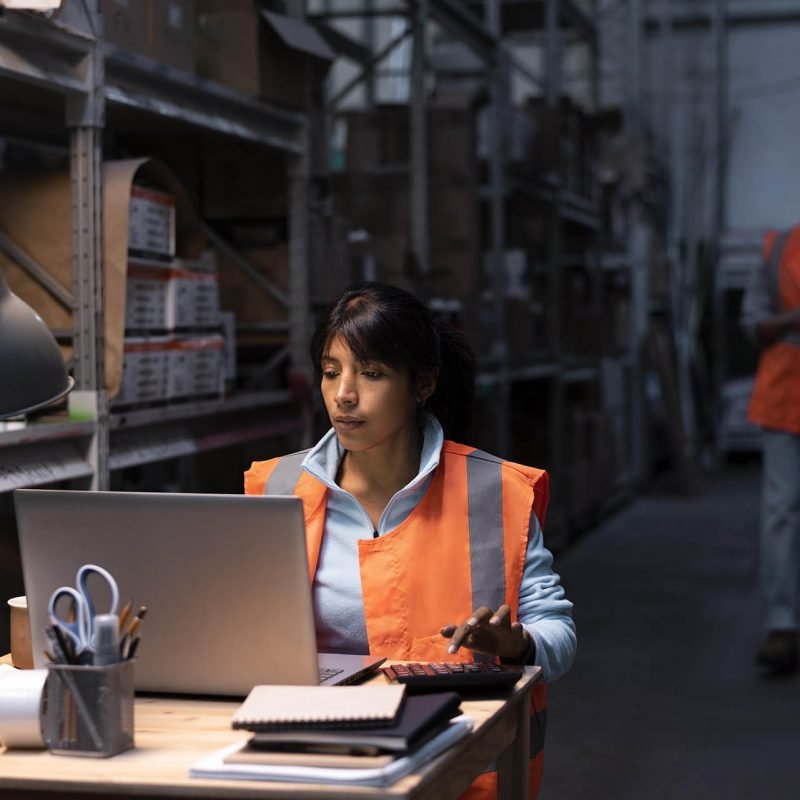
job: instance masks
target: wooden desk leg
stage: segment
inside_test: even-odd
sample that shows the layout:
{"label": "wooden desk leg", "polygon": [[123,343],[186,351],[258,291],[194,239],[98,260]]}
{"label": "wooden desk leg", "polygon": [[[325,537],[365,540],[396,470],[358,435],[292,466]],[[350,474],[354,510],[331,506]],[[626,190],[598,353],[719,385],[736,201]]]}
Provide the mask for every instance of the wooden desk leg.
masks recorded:
{"label": "wooden desk leg", "polygon": [[527,690],[520,694],[515,712],[517,732],[513,742],[499,757],[496,762],[498,779],[498,797],[510,800],[529,800],[529,751],[530,729],[530,685]]}

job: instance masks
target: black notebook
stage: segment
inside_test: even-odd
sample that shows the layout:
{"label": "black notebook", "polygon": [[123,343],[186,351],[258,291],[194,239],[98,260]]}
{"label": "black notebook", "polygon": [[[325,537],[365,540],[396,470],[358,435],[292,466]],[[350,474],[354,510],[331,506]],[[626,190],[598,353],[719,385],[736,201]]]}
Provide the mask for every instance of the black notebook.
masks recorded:
{"label": "black notebook", "polygon": [[414,748],[430,736],[442,730],[459,712],[460,696],[454,692],[440,692],[406,697],[395,724],[379,727],[368,726],[360,727],[352,726],[345,730],[299,729],[256,733],[249,742],[250,746],[267,749],[295,747],[306,750],[316,747],[325,750],[332,748],[344,750],[349,748],[365,753],[386,751],[391,752],[404,752]]}

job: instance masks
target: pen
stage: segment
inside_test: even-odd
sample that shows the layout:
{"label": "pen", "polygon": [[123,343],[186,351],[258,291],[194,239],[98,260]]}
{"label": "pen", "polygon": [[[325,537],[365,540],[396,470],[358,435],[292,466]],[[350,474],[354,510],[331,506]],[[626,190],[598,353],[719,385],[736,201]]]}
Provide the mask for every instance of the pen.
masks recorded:
{"label": "pen", "polygon": [[140,641],[140,637],[136,636],[135,638],[131,640],[130,645],[127,650],[127,653],[125,657],[126,660],[132,659],[134,656]]}
{"label": "pen", "polygon": [[70,643],[59,626],[54,624],[48,627],[46,631],[53,644],[53,652],[57,661],[64,664],[70,664],[75,663],[75,659],[72,647]]}

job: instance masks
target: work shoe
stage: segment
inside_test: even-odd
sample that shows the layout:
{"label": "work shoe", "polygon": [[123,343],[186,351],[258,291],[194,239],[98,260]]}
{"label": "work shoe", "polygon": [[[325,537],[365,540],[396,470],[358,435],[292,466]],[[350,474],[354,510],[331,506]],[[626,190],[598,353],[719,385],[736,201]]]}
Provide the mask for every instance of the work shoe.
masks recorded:
{"label": "work shoe", "polygon": [[769,632],[765,641],[756,654],[756,662],[760,665],[765,667],[775,674],[781,674],[796,671],[798,664],[798,632],[793,630],[773,631]]}

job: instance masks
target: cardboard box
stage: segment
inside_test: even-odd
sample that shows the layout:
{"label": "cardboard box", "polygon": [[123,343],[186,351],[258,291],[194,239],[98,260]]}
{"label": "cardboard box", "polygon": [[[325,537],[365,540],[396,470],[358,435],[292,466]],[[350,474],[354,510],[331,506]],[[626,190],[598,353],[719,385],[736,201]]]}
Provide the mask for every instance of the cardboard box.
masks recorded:
{"label": "cardboard box", "polygon": [[477,140],[475,112],[470,108],[434,108],[429,109],[429,164],[432,172],[453,173],[477,176]]}
{"label": "cardboard box", "polygon": [[346,127],[345,162],[345,169],[352,171],[356,171],[373,168],[380,164],[381,148],[381,134],[382,130],[377,113],[371,112],[352,111],[343,113],[342,118]]}
{"label": "cardboard box", "polygon": [[289,196],[288,191],[289,180],[287,172],[286,157],[282,154],[263,147],[240,142],[233,143],[216,142],[202,160],[203,216],[209,219],[227,219],[263,217],[288,217]]}
{"label": "cardboard box", "polygon": [[197,20],[197,47],[196,70],[199,75],[228,85],[246,94],[259,97],[269,102],[291,108],[306,108],[310,106],[321,80],[336,55],[315,28],[310,24],[260,8],[257,2],[231,2],[204,0],[200,5]]}
{"label": "cardboard box", "polygon": [[125,331],[165,330],[169,329],[170,311],[170,286],[172,271],[168,265],[157,261],[131,258],[128,263],[125,304]]}
{"label": "cardboard box", "polygon": [[[220,264],[219,279],[220,305],[223,310],[235,312],[238,323],[288,320],[288,308],[277,300],[255,280],[235,264],[230,262],[223,254],[218,254]],[[285,243],[277,246],[267,247],[241,247],[238,251],[245,260],[259,273],[284,293],[288,293],[288,247]]]}
{"label": "cardboard box", "polygon": [[[378,167],[408,167],[411,155],[410,142],[410,120],[407,106],[383,105],[369,111],[350,111],[343,115],[346,125],[346,169],[351,170],[369,170]],[[475,113],[472,108],[431,107],[428,111],[428,156],[431,173],[472,176],[477,174],[477,145]]]}
{"label": "cardboard box", "polygon": [[195,56],[195,0],[147,0],[148,32],[148,50],[150,55],[161,64],[166,64],[186,72],[193,73]]}
{"label": "cardboard box", "polygon": [[106,41],[117,47],[144,55],[158,62],[190,73],[194,71],[195,35],[195,0],[101,0]]}
{"label": "cardboard box", "polygon": [[192,269],[184,269],[178,268],[172,270],[170,284],[170,300],[169,305],[170,315],[168,327],[173,330],[205,328],[217,328],[220,324],[219,281],[217,273]]}
{"label": "cardboard box", "polygon": [[126,337],[124,344],[123,370],[119,392],[112,403],[114,407],[138,405],[148,403],[164,402],[168,396],[168,382],[170,373],[171,341],[170,337]]}
{"label": "cardboard box", "polygon": [[175,254],[175,198],[171,194],[151,188],[135,184],[131,187],[129,209],[128,242],[129,253],[139,257],[171,259]]}
{"label": "cardboard box", "polygon": [[168,390],[168,399],[180,399],[199,396],[221,396],[224,391],[224,339],[221,334],[211,336],[190,336],[174,338],[170,343]]}
{"label": "cardboard box", "polygon": [[167,264],[150,260],[131,258],[129,262],[126,283],[125,328],[127,332],[163,332],[184,329],[218,328],[220,323],[218,276],[216,270],[201,262],[193,262],[175,259]]}
{"label": "cardboard box", "polygon": [[100,8],[103,15],[105,40],[111,44],[120,48],[140,53],[148,53],[148,24],[145,4],[138,0],[101,0]]}

